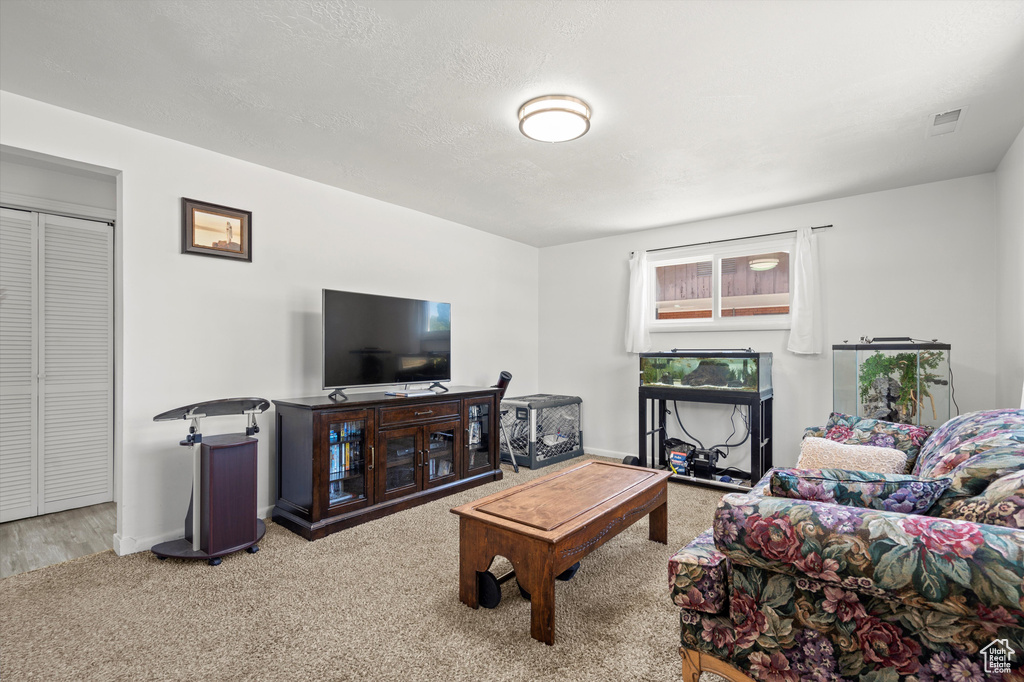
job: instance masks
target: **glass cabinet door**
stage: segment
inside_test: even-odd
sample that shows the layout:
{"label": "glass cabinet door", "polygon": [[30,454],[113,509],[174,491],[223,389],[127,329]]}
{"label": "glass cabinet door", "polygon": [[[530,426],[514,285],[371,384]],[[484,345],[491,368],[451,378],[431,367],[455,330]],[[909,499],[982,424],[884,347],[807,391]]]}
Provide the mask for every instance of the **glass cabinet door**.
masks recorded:
{"label": "glass cabinet door", "polygon": [[491,431],[492,402],[488,399],[477,401],[466,401],[467,416],[466,443],[466,463],[467,473],[474,473],[494,468],[492,464],[493,442]]}
{"label": "glass cabinet door", "polygon": [[370,453],[367,441],[367,420],[359,414],[351,415],[333,415],[328,424],[327,437],[328,455],[327,459],[328,473],[328,508],[358,502],[365,504],[372,494],[368,465],[372,467],[369,458]]}
{"label": "glass cabinet door", "polygon": [[379,467],[382,478],[380,483],[384,500],[404,495],[418,488],[418,471],[421,459],[420,452],[421,432],[419,426],[382,432],[379,451],[384,455],[383,466]]}
{"label": "glass cabinet door", "polygon": [[459,427],[459,421],[426,426],[426,443],[422,459],[424,487],[429,487],[454,480],[457,474],[457,439]]}

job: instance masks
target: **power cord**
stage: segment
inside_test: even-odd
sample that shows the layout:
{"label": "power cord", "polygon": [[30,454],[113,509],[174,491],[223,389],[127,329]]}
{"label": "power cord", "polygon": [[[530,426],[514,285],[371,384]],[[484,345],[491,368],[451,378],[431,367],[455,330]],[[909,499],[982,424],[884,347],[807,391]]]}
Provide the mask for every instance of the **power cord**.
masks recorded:
{"label": "power cord", "polygon": [[951,399],[956,409],[957,417],[960,413],[959,407],[955,399],[955,388],[953,378],[952,366],[950,363],[949,367]]}
{"label": "power cord", "polygon": [[698,439],[688,432],[683,424],[679,415],[679,410],[676,401],[673,401],[673,413],[676,418],[677,422],[684,433],[693,440],[696,441],[699,446],[701,450],[705,449],[703,443]]}
{"label": "power cord", "polygon": [[741,410],[741,419],[744,423],[746,433],[741,441],[737,443],[729,443],[729,440],[735,435],[736,429],[734,418],[739,406],[735,404],[733,411],[730,417],[730,421],[733,425],[733,431],[724,443],[713,446],[711,449],[715,449],[719,447],[723,447],[730,449],[744,444],[750,437],[749,423]]}

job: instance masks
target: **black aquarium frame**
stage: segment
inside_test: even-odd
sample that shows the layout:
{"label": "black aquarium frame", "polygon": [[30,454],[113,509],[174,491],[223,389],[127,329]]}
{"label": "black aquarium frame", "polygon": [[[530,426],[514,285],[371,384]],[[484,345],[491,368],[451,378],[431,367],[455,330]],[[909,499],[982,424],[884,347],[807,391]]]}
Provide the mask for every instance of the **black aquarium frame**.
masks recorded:
{"label": "black aquarium frame", "polygon": [[690,483],[727,490],[746,491],[753,487],[773,465],[773,381],[765,385],[760,375],[762,359],[767,358],[769,371],[773,354],[755,352],[751,350],[710,350],[688,351],[679,348],[679,351],[641,353],[640,357],[652,357],[753,358],[759,358],[759,391],[753,391],[640,385],[638,389],[639,435],[638,454],[639,466],[660,469],[669,469],[666,453],[668,402],[690,402],[711,404],[746,405],[749,411],[750,445],[750,472],[749,485],[726,483],[711,479],[673,474],[669,480]]}

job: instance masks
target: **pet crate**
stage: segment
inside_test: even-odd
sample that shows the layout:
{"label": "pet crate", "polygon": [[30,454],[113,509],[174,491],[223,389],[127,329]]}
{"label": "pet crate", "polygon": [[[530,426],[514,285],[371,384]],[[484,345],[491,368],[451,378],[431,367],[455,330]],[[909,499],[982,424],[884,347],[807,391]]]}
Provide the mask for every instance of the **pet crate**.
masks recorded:
{"label": "pet crate", "polygon": [[[504,434],[501,438],[501,456],[506,457],[514,456],[517,463],[533,469],[557,463],[583,454],[582,435],[582,400],[575,396],[543,394],[506,398],[501,403],[501,423]],[[509,447],[514,451],[510,454]]]}

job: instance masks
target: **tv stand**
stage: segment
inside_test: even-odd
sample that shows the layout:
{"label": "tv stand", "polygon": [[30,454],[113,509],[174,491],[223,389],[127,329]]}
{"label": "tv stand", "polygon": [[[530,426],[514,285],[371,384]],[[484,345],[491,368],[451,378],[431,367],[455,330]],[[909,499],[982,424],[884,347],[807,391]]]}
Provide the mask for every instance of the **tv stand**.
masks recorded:
{"label": "tv stand", "polygon": [[344,392],[342,389],[337,389],[329,394],[328,398],[334,401],[339,402],[344,402],[348,400],[348,396]]}
{"label": "tv stand", "polygon": [[499,388],[451,386],[446,392],[411,397],[389,396],[384,393],[355,393],[342,403],[321,396],[288,400],[275,400],[277,424],[277,503],[273,511],[273,520],[310,540],[377,518],[502,478],[498,444]]}
{"label": "tv stand", "polygon": [[436,388],[439,389],[436,393],[446,393],[450,390],[440,382],[432,382],[428,388],[428,389],[432,389]]}

